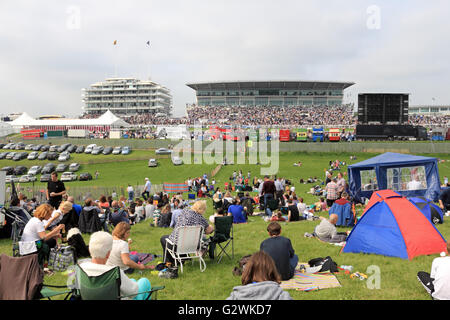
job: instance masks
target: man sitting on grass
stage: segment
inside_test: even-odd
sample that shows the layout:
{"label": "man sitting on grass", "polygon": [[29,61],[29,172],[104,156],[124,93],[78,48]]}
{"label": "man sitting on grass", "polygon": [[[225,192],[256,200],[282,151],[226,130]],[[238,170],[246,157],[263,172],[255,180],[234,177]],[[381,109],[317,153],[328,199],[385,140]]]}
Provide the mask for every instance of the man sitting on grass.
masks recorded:
{"label": "man sitting on grass", "polygon": [[338,233],[336,228],[336,224],[338,220],[338,214],[330,214],[328,221],[325,217],[320,217],[321,223],[316,227],[313,235],[317,236],[321,240],[327,242],[334,243],[338,243],[346,241],[347,236],[349,232]]}
{"label": "man sitting on grass", "polygon": [[281,236],[281,225],[277,222],[271,222],[267,228],[270,238],[263,241],[260,246],[260,250],[265,252],[271,256],[275,263],[277,269],[283,281],[291,279],[293,277],[295,269],[298,263],[298,256],[296,255],[291,243],[290,239]]}

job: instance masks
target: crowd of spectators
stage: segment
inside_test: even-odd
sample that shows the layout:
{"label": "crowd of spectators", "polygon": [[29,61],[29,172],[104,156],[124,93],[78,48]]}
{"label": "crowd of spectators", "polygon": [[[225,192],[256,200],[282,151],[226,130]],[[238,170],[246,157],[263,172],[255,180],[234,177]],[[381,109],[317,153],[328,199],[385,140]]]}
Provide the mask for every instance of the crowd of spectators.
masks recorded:
{"label": "crowd of spectators", "polygon": [[449,125],[450,123],[450,115],[419,115],[415,114],[413,115],[409,115],[409,123],[413,125],[432,126],[441,126],[445,127]]}

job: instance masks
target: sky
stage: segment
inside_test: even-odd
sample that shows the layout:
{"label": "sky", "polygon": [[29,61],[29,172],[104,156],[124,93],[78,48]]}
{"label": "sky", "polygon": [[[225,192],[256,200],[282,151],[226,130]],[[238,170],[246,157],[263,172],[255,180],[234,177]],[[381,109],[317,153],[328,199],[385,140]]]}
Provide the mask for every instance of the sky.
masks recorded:
{"label": "sky", "polygon": [[173,116],[184,116],[186,103],[195,103],[195,91],[185,84],[197,82],[263,80],[345,81],[356,83],[345,91],[344,102],[356,102],[358,93],[377,92],[397,92],[410,94],[410,105],[431,104],[450,105],[450,42],[448,36],[450,29],[450,2],[446,0],[421,1],[363,0],[308,0],[212,0],[82,1],[72,0],[16,1],[0,1],[0,115],[22,112],[26,112],[33,116],[56,114],[74,117],[82,113],[81,89],[110,77],[135,77],[143,80],[150,79],[169,88],[173,97]]}

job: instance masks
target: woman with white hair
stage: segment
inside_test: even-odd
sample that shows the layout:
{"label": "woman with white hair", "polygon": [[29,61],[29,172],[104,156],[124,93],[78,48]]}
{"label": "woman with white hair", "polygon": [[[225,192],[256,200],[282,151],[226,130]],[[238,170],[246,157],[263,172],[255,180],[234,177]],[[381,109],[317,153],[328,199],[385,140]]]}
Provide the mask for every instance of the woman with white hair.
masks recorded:
{"label": "woman with white hair", "polygon": [[[103,231],[99,231],[91,234],[89,245],[89,251],[91,256],[91,260],[80,263],[80,268],[89,276],[94,277],[99,276],[115,267],[106,265],[113,246],[113,237],[108,233]],[[141,278],[137,281],[133,279],[128,278],[126,274],[120,269],[120,278],[121,282],[120,287],[120,292],[121,296],[134,296],[134,300],[142,300],[146,299],[148,294],[138,294],[141,292],[145,292],[151,290],[151,284],[147,278]]]}
{"label": "woman with white hair", "polygon": [[179,216],[175,228],[170,235],[165,235],[161,237],[160,242],[162,246],[165,259],[164,263],[165,262],[169,262],[173,264],[175,262],[169,254],[165,252],[166,246],[166,239],[168,238],[174,243],[176,243],[178,238],[178,227],[195,226],[202,226],[205,234],[210,234],[214,231],[214,227],[208,223],[208,220],[203,216],[206,211],[206,201],[201,200],[194,203],[191,208],[188,207],[187,206]]}

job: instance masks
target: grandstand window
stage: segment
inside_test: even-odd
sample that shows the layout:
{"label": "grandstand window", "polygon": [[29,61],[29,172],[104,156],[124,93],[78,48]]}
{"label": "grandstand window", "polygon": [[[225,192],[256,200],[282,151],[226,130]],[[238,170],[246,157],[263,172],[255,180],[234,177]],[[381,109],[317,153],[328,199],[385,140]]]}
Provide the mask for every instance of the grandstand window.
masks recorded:
{"label": "grandstand window", "polygon": [[364,191],[369,191],[378,190],[378,186],[376,176],[375,170],[362,170],[360,171],[361,183],[361,190]]}
{"label": "grandstand window", "polygon": [[260,106],[264,106],[268,105],[268,98],[262,98],[259,97],[255,98],[255,104]]}
{"label": "grandstand window", "polygon": [[420,190],[427,189],[427,184],[424,166],[418,166],[414,167],[391,168],[387,170],[388,189],[396,191],[416,190]]}

